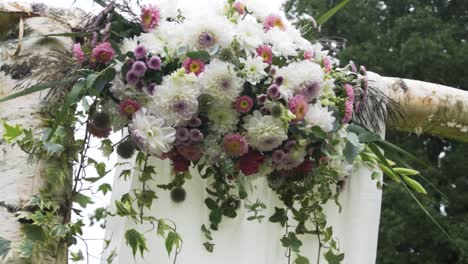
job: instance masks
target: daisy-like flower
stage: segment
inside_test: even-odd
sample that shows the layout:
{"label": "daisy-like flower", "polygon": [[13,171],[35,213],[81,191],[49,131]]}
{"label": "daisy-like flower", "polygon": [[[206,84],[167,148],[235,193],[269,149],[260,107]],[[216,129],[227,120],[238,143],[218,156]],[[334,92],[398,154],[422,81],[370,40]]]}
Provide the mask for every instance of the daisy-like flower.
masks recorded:
{"label": "daisy-like flower", "polygon": [[203,61],[199,59],[194,59],[188,58],[184,60],[183,64],[184,70],[185,68],[186,73],[193,73],[198,76],[201,73],[205,70],[205,65]]}
{"label": "daisy-like flower", "polygon": [[248,96],[242,96],[237,98],[234,104],[236,110],[241,113],[247,113],[252,109],[253,105],[253,99]]}
{"label": "daisy-like flower", "polygon": [[177,125],[182,122],[190,120],[194,114],[198,111],[198,97],[200,94],[200,90],[196,82],[198,78],[193,74],[185,74],[185,70],[182,69],[169,76],[164,77],[162,84],[156,88],[158,92],[153,95],[153,99],[150,104],[150,108],[152,112],[161,116],[165,119],[167,123]]}
{"label": "daisy-like flower", "polygon": [[263,29],[263,25],[254,18],[249,16],[246,17],[246,18],[238,22],[236,26],[236,35],[239,42],[242,48],[250,51],[254,51],[257,47],[262,46],[265,33]]}
{"label": "daisy-like flower", "polygon": [[105,42],[98,44],[92,51],[92,56],[91,61],[93,62],[105,64],[111,61],[113,57],[115,54],[115,52],[109,42]]}
{"label": "daisy-like flower", "polygon": [[284,31],[286,28],[286,27],[281,16],[273,14],[267,16],[264,22],[264,27],[267,31],[275,27],[276,27]]}
{"label": "daisy-like flower", "polygon": [[119,105],[119,109],[122,114],[126,116],[130,119],[134,113],[141,109],[141,105],[136,101],[129,98],[124,99]]}
{"label": "daisy-like flower", "polygon": [[333,112],[329,111],[328,110],[328,109],[323,107],[320,102],[318,102],[314,104],[309,104],[309,109],[304,118],[308,125],[313,126],[319,126],[324,132],[328,133],[332,131],[333,129],[333,124],[335,121],[335,117],[333,117]]}
{"label": "daisy-like flower", "polygon": [[262,57],[255,57],[253,58],[249,56],[245,59],[241,58],[240,61],[245,65],[242,71],[242,73],[246,75],[245,79],[252,84],[255,85],[263,79],[267,74],[264,69],[268,67],[268,64],[264,63]]}
{"label": "daisy-like flower", "polygon": [[74,57],[76,61],[80,63],[84,62],[86,58],[84,53],[81,47],[81,44],[79,43],[75,43],[72,48],[73,57]]}
{"label": "daisy-like flower", "polygon": [[299,122],[303,120],[308,110],[308,106],[306,98],[302,95],[297,95],[288,101],[288,105],[289,109],[296,117],[291,121],[295,122]]}
{"label": "daisy-like flower", "polygon": [[125,38],[122,42],[120,49],[123,52],[121,53],[134,52],[139,44],[138,43],[138,38],[136,37],[132,37],[134,38]]}
{"label": "daisy-like flower", "polygon": [[207,66],[204,73],[200,77],[200,83],[204,89],[202,93],[208,94],[212,96],[216,99],[224,101],[234,101],[234,99],[238,97],[243,88],[243,79],[237,76],[236,72],[234,70],[235,66],[229,63],[223,62],[217,59],[215,59]]}
{"label": "daisy-like flower", "polygon": [[155,6],[149,5],[151,6],[146,6],[142,8],[141,13],[141,25],[142,27],[145,32],[149,32],[158,26],[159,23],[161,19],[160,9]]}
{"label": "daisy-like flower", "polygon": [[277,27],[273,27],[265,33],[264,38],[264,42],[270,44],[272,48],[273,53],[278,56],[280,55],[285,57],[290,56],[297,56],[299,47],[290,33],[290,31],[284,31]]}
{"label": "daisy-like flower", "polygon": [[260,45],[256,50],[258,56],[262,57],[264,62],[270,64],[272,64],[273,58],[273,53],[270,46],[266,45]]}
{"label": "daisy-like flower", "polygon": [[189,46],[196,49],[211,51],[229,46],[233,40],[234,36],[233,32],[232,25],[226,17],[214,15],[215,16],[203,17],[195,17],[187,19],[184,23],[185,33],[183,34],[186,38],[185,41],[185,45]]}
{"label": "daisy-like flower", "polygon": [[169,152],[172,148],[172,144],[175,140],[175,134],[176,132],[174,128],[166,126],[164,120],[151,115],[147,115],[147,110],[143,108],[134,114],[132,122],[129,125],[132,137],[136,140],[137,144],[144,150],[155,155],[160,156],[164,153]]}
{"label": "daisy-like flower", "polygon": [[247,130],[247,137],[249,144],[254,148],[262,152],[266,151],[270,151],[281,145],[283,141],[288,138],[282,123],[280,119],[275,118],[269,115],[262,116],[259,111],[255,111],[252,116],[248,116],[245,120],[244,128]]}
{"label": "daisy-like flower", "polygon": [[212,104],[209,109],[207,115],[209,122],[208,127],[214,132],[220,134],[225,134],[234,131],[239,120],[239,113],[228,104],[221,102],[223,101],[219,101]]}
{"label": "daisy-like flower", "polygon": [[246,138],[239,134],[228,134],[224,136],[223,143],[223,148],[225,152],[229,155],[233,157],[238,157],[243,155],[247,153],[248,151],[248,144]]}
{"label": "daisy-like flower", "polygon": [[157,56],[152,56],[148,61],[147,63],[148,67],[149,68],[153,70],[160,70],[161,68],[161,58]]}
{"label": "daisy-like flower", "polygon": [[318,64],[308,61],[303,61],[299,62],[294,62],[286,66],[281,68],[277,70],[277,75],[283,77],[283,83],[280,89],[281,94],[286,98],[291,98],[295,94],[300,93],[302,89],[315,82],[322,83],[324,78],[324,73],[322,69]]}

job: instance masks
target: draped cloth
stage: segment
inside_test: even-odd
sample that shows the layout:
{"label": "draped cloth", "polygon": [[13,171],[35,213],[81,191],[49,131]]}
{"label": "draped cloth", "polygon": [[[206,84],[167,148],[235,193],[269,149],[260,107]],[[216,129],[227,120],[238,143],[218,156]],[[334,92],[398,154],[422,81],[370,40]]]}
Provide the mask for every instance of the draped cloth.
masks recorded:
{"label": "draped cloth", "polygon": [[[231,219],[224,216],[218,231],[213,231],[214,253],[207,252],[203,245],[206,240],[200,227],[204,225],[209,226],[209,210],[203,202],[209,196],[205,190],[208,183],[192,170],[192,178],[185,183],[184,188],[187,192],[186,201],[177,204],[171,200],[169,191],[159,189],[155,185],[169,183],[172,179],[170,172],[170,164],[166,161],[150,159],[151,165],[157,166],[157,174],[149,185],[156,193],[159,198],[155,200],[151,209],[145,213],[158,218],[168,218],[176,223],[178,232],[183,240],[182,250],[177,257],[177,263],[185,264],[288,264],[285,248],[282,247],[280,240],[286,230],[277,223],[272,223],[267,220],[274,212],[274,207],[285,208],[273,190],[269,188],[265,177],[252,180],[253,189],[248,198],[252,203],[258,199],[268,206],[261,213],[267,217],[261,222],[246,220],[251,214],[242,202],[236,218]],[[347,179],[339,198],[342,209],[341,213],[333,200],[324,206],[328,224],[333,227],[333,232],[341,250],[345,255],[344,264],[375,264],[382,192],[376,186],[376,180],[371,179],[372,171],[365,167],[360,167]],[[123,264],[136,263],[166,264],[174,262],[174,253],[168,258],[163,239],[157,236],[155,226],[135,224],[129,219],[118,217],[109,217],[105,239],[112,238],[103,259],[114,250],[118,254],[113,263]],[[129,228],[134,228],[146,234],[149,250],[143,258],[138,255],[134,259],[130,247],[125,244],[124,233]],[[318,243],[317,237],[313,235],[298,236],[302,241],[301,254],[308,257],[311,263],[317,263]],[[120,199],[121,195],[135,188],[141,188],[137,175],[133,175],[131,180],[115,179],[112,200]],[[327,263],[322,256],[319,263]],[[111,201],[111,211],[116,209]],[[295,260],[293,254],[290,264]]]}

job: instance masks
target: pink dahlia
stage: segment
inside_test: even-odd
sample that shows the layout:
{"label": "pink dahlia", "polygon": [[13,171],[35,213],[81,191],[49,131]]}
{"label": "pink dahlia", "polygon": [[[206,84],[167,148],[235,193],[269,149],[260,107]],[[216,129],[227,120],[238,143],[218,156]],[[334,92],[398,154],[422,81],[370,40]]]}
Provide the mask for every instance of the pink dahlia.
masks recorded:
{"label": "pink dahlia", "polygon": [[241,156],[247,153],[248,151],[248,144],[246,138],[242,136],[239,134],[228,134],[224,136],[223,143],[223,147],[225,152],[229,155],[235,157]]}
{"label": "pink dahlia", "polygon": [[185,68],[186,73],[193,73],[198,76],[201,73],[205,70],[205,65],[203,61],[198,59],[194,59],[188,58],[184,60],[183,64],[184,70]]}
{"label": "pink dahlia", "polygon": [[237,111],[241,113],[247,113],[252,109],[253,105],[253,100],[248,96],[240,96],[242,97],[238,97],[234,103],[234,106]]}
{"label": "pink dahlia", "polygon": [[273,53],[271,47],[270,47],[267,45],[264,45],[260,46],[256,49],[257,55],[263,58],[264,63],[272,64],[273,58]]}
{"label": "pink dahlia", "polygon": [[347,99],[345,103],[344,116],[341,121],[343,123],[347,123],[351,120],[354,108],[354,95],[355,97],[353,86],[349,84],[345,84],[343,87],[344,87],[346,93]]}
{"label": "pink dahlia", "polygon": [[98,63],[106,64],[106,63],[110,62],[115,54],[115,52],[109,42],[105,42],[98,44],[92,51],[92,61]]}
{"label": "pink dahlia", "polygon": [[264,160],[264,156],[259,152],[254,150],[251,150],[246,154],[241,157],[240,158],[238,164],[239,170],[245,175],[251,175],[256,173],[259,172],[260,167]]}
{"label": "pink dahlia", "polygon": [[245,9],[245,5],[242,3],[238,1],[236,1],[233,5],[234,9],[241,15],[245,14],[246,10]]}
{"label": "pink dahlia", "polygon": [[288,105],[289,109],[296,117],[293,121],[298,122],[303,120],[308,110],[308,105],[306,97],[302,95],[297,95],[288,101]]}
{"label": "pink dahlia", "polygon": [[130,119],[134,113],[140,110],[141,106],[138,102],[129,98],[124,99],[119,105],[119,109],[122,114],[126,116]]}
{"label": "pink dahlia", "polygon": [[268,16],[267,16],[264,22],[264,27],[267,31],[275,27],[277,27],[282,30],[284,31],[286,27],[281,17],[282,16],[272,14]]}
{"label": "pink dahlia", "polygon": [[146,6],[142,8],[141,21],[141,25],[143,29],[145,32],[149,32],[153,29],[157,27],[160,21],[161,17],[159,8],[151,5],[150,6]]}
{"label": "pink dahlia", "polygon": [[85,61],[85,54],[82,49],[80,43],[75,43],[72,48],[73,57],[75,58],[77,62],[81,63]]}

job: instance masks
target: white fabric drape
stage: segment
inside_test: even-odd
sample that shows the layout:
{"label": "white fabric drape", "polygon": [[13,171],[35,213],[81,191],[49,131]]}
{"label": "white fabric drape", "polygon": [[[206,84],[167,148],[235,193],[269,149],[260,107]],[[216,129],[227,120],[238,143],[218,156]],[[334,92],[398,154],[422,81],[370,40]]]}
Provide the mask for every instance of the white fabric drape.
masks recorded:
{"label": "white fabric drape", "polygon": [[[242,204],[237,218],[231,219],[224,217],[219,227],[219,231],[213,232],[215,248],[213,253],[207,252],[202,244],[206,241],[200,227],[204,224],[209,226],[209,211],[204,203],[207,194],[205,190],[207,182],[194,172],[192,179],[183,186],[187,192],[187,199],[178,205],[171,200],[169,191],[157,189],[156,184],[163,184],[171,181],[168,162],[154,159],[150,162],[158,168],[158,173],[152,186],[159,198],[154,202],[153,207],[148,213],[158,218],[167,218],[173,220],[177,225],[177,230],[181,235],[184,242],[182,251],[177,258],[177,264],[287,264],[289,260],[285,256],[285,250],[281,245],[280,239],[285,231],[279,224],[269,222],[267,218],[273,214],[275,206],[282,207],[282,203],[278,199],[275,193],[268,187],[265,177],[253,180],[254,190],[247,199],[254,202],[258,199],[267,205],[269,209],[262,211],[266,218],[262,223],[245,220],[250,215]],[[375,263],[381,200],[381,191],[376,186],[376,181],[371,179],[372,171],[363,167],[355,171],[353,175],[348,178],[339,199],[342,206],[342,212],[338,213],[338,208],[333,201],[326,205],[326,211],[328,223],[333,226],[333,232],[345,257],[345,264],[370,264]],[[134,263],[141,264],[145,263],[158,264],[173,263],[173,256],[169,258],[164,246],[164,242],[149,225],[136,225],[127,219],[115,217],[109,219],[106,237],[113,239],[105,254],[109,254],[114,249],[118,255],[113,263],[124,264]],[[124,232],[131,227],[147,234],[149,250],[143,258],[137,256],[134,260],[130,248],[125,245]],[[312,263],[316,263],[318,248],[318,242],[315,236],[308,235],[300,238],[304,243],[301,249],[301,254],[307,256]],[[135,176],[131,181],[116,180],[114,187],[113,200],[119,199],[121,195],[133,188],[139,188],[137,180]],[[321,263],[327,263],[322,257]]]}

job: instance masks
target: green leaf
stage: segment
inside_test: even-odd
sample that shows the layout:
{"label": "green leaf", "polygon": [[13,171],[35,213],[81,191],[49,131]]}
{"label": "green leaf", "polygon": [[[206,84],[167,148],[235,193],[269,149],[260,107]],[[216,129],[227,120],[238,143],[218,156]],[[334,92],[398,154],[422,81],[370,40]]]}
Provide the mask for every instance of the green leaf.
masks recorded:
{"label": "green leaf", "polygon": [[322,25],[332,17],[342,8],[351,1],[349,0],[343,0],[337,5],[331,9],[323,15],[317,20],[318,25]]}
{"label": "green leaf", "polygon": [[358,135],[354,134],[356,133],[350,132],[347,134],[347,138],[348,142],[352,144],[353,146],[358,147],[360,146],[360,141]]}
{"label": "green leaf", "polygon": [[116,75],[116,70],[112,67],[108,67],[99,73],[92,84],[89,88],[93,89],[99,94],[104,88],[104,87],[114,79]]}
{"label": "green leaf", "polygon": [[25,258],[29,258],[31,257],[33,252],[34,242],[28,239],[24,239],[26,240],[21,241],[20,245],[18,246],[18,250],[21,257]]}
{"label": "green leaf", "polygon": [[212,253],[214,249],[215,244],[209,242],[205,242],[203,245],[208,252]]}
{"label": "green leaf", "polygon": [[343,151],[343,153],[347,162],[351,164],[353,163],[356,158],[359,154],[359,148],[353,144],[348,141],[349,142],[346,142],[345,148]]}
{"label": "green leaf", "polygon": [[170,255],[171,254],[174,247],[175,245],[176,249],[176,250],[180,247],[180,243],[181,241],[180,237],[176,232],[170,231],[167,236],[165,241],[165,245],[168,255]]}
{"label": "green leaf", "polygon": [[206,51],[202,50],[200,51],[192,51],[187,53],[187,57],[191,58],[192,59],[197,59],[201,60],[205,63],[209,62],[210,58],[210,54]]}
{"label": "green leaf", "polygon": [[132,249],[133,256],[135,257],[137,251],[140,251],[140,255],[143,256],[144,251],[147,250],[147,243],[146,239],[141,233],[134,229],[130,229],[125,232],[125,236],[126,244],[130,246]]}
{"label": "green leaf", "polygon": [[109,139],[105,139],[101,141],[101,145],[99,149],[100,149],[105,157],[109,157],[112,153],[114,150],[112,141]]}
{"label": "green leaf", "polygon": [[43,150],[47,152],[48,156],[55,155],[53,154],[58,154],[64,151],[64,146],[48,141],[42,145]]}
{"label": "green leaf", "polygon": [[70,37],[74,38],[79,37],[83,37],[89,35],[89,33],[83,32],[63,32],[65,33],[61,33],[47,34],[42,36],[45,37]]}
{"label": "green leaf", "polygon": [[84,258],[83,254],[81,250],[77,251],[79,252],[72,252],[70,253],[71,257],[71,260],[75,262],[80,262],[78,261],[84,260]]}
{"label": "green leaf", "polygon": [[369,131],[365,131],[364,133],[359,134],[359,141],[362,143],[367,143],[374,142],[382,140],[381,136],[375,133]]}
{"label": "green leaf", "polygon": [[326,138],[327,134],[318,126],[315,126],[311,128],[310,131],[315,137],[319,139],[323,139]]}
{"label": "green leaf", "polygon": [[403,180],[410,188],[419,193],[426,194],[427,194],[427,192],[423,186],[417,181],[407,176],[403,175],[402,178]]}
{"label": "green leaf", "polygon": [[109,192],[113,191],[112,190],[112,188],[110,184],[104,183],[105,184],[101,184],[98,189],[100,191],[105,195]]}
{"label": "green leaf", "polygon": [[22,135],[24,130],[22,128],[20,125],[16,124],[13,126],[12,126],[5,122],[3,122],[3,126],[4,130],[3,139],[10,143],[17,138]]}
{"label": "green leaf", "polygon": [[56,225],[51,229],[50,234],[55,237],[63,238],[68,234],[70,230],[67,226],[63,225]]}
{"label": "green leaf", "polygon": [[21,230],[27,239],[33,242],[39,241],[44,242],[45,242],[47,238],[47,234],[42,227],[37,225],[31,224],[24,224],[22,225],[21,226]]}
{"label": "green leaf", "polygon": [[12,242],[0,236],[0,257],[5,258],[9,252],[11,248],[10,249],[11,243]]}
{"label": "green leaf", "polygon": [[74,198],[74,202],[78,203],[81,207],[86,208],[86,207],[88,204],[92,204],[94,203],[90,197],[82,194],[80,193],[76,193]]}
{"label": "green leaf", "polygon": [[336,254],[331,250],[330,250],[326,252],[324,256],[325,256],[325,260],[327,260],[328,264],[337,264],[342,263],[340,262],[344,260],[344,254]]}
{"label": "green leaf", "polygon": [[210,198],[206,198],[205,201],[206,206],[211,210],[215,210],[219,209],[219,207],[217,203],[212,199]]}
{"label": "green leaf", "polygon": [[286,214],[286,210],[284,209],[275,207],[275,212],[269,219],[270,222],[275,223],[280,223],[283,228],[288,220],[288,216]]}
{"label": "green leaf", "polygon": [[290,248],[291,248],[291,250],[295,252],[299,252],[302,245],[302,243],[297,237],[295,233],[291,232],[289,232],[287,236],[283,236],[283,237],[281,240],[283,247]]}
{"label": "green leaf", "polygon": [[22,90],[21,91],[2,98],[0,98],[0,103],[3,102],[7,101],[23,96],[30,94],[47,89],[48,89],[56,85],[63,84],[73,81],[75,79],[64,79],[66,80],[43,83],[35,85],[32,86]]}
{"label": "green leaf", "polygon": [[158,221],[157,232],[158,235],[162,237],[165,237],[166,230],[167,231],[172,229],[166,224],[164,220],[163,221],[162,219]]}
{"label": "green leaf", "polygon": [[310,264],[310,261],[308,260],[309,259],[303,256],[298,254],[294,262],[294,264]]}

